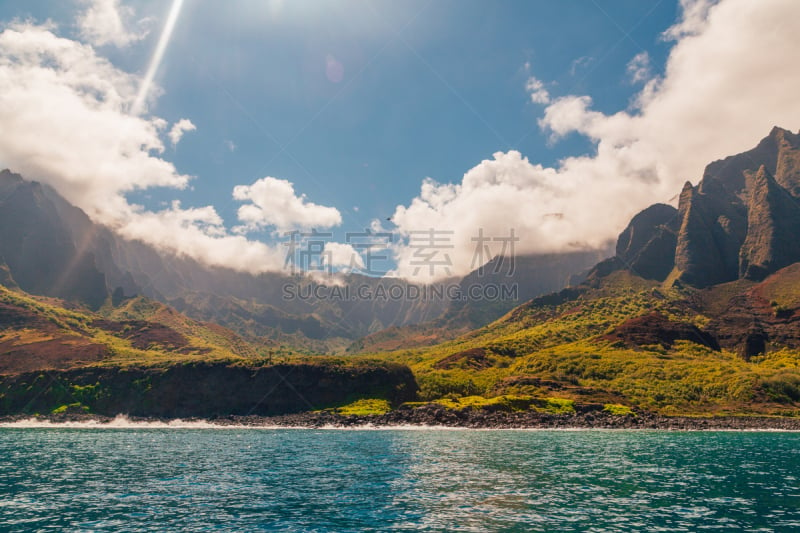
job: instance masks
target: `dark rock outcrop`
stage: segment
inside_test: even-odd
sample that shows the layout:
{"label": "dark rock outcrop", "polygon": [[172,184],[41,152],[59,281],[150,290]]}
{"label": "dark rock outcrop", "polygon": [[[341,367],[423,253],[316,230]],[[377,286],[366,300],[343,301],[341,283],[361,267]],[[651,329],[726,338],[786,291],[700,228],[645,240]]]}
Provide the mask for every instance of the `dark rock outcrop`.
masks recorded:
{"label": "dark rock outcrop", "polygon": [[719,352],[720,347],[714,337],[691,324],[673,321],[657,312],[652,312],[648,314],[627,320],[599,339],[614,342],[621,342],[630,347],[635,348],[650,345],[660,345],[665,348],[671,348],[677,340],[683,340],[690,341],[707,347]]}
{"label": "dark rock outcrop", "polygon": [[486,348],[473,348],[446,357],[434,363],[433,367],[437,369],[450,369],[458,367],[473,370],[481,370],[489,367],[493,364],[488,357]]}
{"label": "dark rock outcrop", "polygon": [[678,210],[671,206],[664,204],[655,204],[642,211],[633,218],[626,229],[619,236],[616,247],[616,257],[630,270],[643,278],[664,281],[673,268],[677,238],[676,232],[679,220],[678,215]]}
{"label": "dark rock outcrop", "polygon": [[724,190],[730,194],[744,198],[746,187],[746,172],[753,172],[763,165],[767,173],[776,177],[779,185],[787,190],[795,197],[800,197],[800,135],[776,126],[770,132],[756,147],[748,151],[713,162],[706,167],[701,185],[701,192],[707,193],[713,190]]}
{"label": "dark rock outcrop", "polygon": [[[528,410],[511,412],[479,409],[449,410],[434,403],[413,408],[404,406],[383,415],[348,416],[329,411],[307,412],[265,417],[252,415],[244,416],[224,416],[212,419],[210,423],[223,427],[251,427],[362,428],[410,426],[429,427],[452,427],[482,429],[540,428],[559,429],[599,429],[696,430],[800,430],[800,418],[795,417],[755,416],[711,416],[705,417],[665,416],[638,410],[628,415],[616,415],[602,410],[602,405],[575,405],[576,413],[557,415]],[[90,422],[94,424],[108,424],[114,420],[109,417],[67,411],[62,413],[40,416],[36,419],[53,423],[76,422]],[[29,415],[0,416],[0,422],[10,422],[30,419]],[[133,417],[130,422],[153,421],[153,418],[140,418]]]}
{"label": "dark rock outcrop", "polygon": [[705,287],[742,278],[761,279],[787,265],[800,260],[800,248],[791,237],[800,227],[800,209],[796,204],[800,188],[800,135],[777,127],[752,150],[712,163],[706,167],[702,180],[696,188],[687,183],[680,197],[681,222],[675,261],[676,279],[697,287]]}
{"label": "dark rock outcrop", "polygon": [[800,135],[777,127],[752,150],[708,164],[697,187],[687,181],[680,194],[677,214],[670,206],[656,204],[636,215],[618,239],[615,259],[597,265],[589,275],[590,279],[604,276],[616,270],[626,268],[644,278],[703,288],[740,279],[759,280],[800,259],[800,195]]}
{"label": "dark rock outcrop", "polygon": [[680,195],[679,211],[681,222],[677,240],[675,259],[676,278],[686,284],[697,287],[704,287],[738,279],[739,250],[745,238],[746,226],[746,210],[737,198],[727,193],[725,189],[720,189],[715,193],[704,193],[702,186],[693,187],[687,181]]}
{"label": "dark rock outcrop", "polygon": [[341,404],[352,398],[384,398],[396,405],[414,399],[418,388],[409,367],[393,364],[346,365],[303,363],[257,367],[232,365],[224,363],[188,363],[166,367],[94,367],[47,373],[36,372],[0,377],[0,415],[23,413],[48,413],[62,405],[79,404],[93,413],[109,416],[120,414],[166,418],[241,415],[275,415],[320,409]]}
{"label": "dark rock outcrop", "polygon": [[800,260],[800,203],[771,176],[763,164],[756,173],[746,173],[748,192],[748,222],[747,235],[740,251],[739,275],[744,278],[759,281],[763,279],[769,274]]}
{"label": "dark rock outcrop", "polygon": [[[762,282],[730,298],[723,310],[714,314],[713,318],[705,329],[716,338],[722,347],[734,352],[746,359],[783,348],[800,349],[800,307],[796,294],[800,288],[800,264],[794,264],[779,271]],[[773,300],[777,297],[783,300],[783,304]]]}

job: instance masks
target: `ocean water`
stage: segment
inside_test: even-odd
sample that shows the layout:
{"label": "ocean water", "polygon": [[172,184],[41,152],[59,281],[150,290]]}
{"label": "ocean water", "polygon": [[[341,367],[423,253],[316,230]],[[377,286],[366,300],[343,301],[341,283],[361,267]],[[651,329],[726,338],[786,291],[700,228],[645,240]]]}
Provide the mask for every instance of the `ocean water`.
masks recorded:
{"label": "ocean water", "polygon": [[214,429],[192,424],[167,427],[118,424],[116,428],[80,427],[0,427],[0,530],[93,530],[162,531],[166,530],[295,531],[423,530],[430,531],[800,531],[800,433],[772,432],[544,431],[410,430]]}

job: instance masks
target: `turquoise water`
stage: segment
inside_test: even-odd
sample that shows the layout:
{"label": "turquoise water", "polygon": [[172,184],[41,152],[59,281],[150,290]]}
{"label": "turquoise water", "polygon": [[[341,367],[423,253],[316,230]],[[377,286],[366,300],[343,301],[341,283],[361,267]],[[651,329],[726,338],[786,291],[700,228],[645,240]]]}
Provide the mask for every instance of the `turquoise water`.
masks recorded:
{"label": "turquoise water", "polygon": [[717,432],[352,430],[197,429],[149,428],[120,429],[18,428],[0,427],[0,530],[254,530],[319,531],[394,530],[463,531],[796,531],[800,528],[800,433]]}

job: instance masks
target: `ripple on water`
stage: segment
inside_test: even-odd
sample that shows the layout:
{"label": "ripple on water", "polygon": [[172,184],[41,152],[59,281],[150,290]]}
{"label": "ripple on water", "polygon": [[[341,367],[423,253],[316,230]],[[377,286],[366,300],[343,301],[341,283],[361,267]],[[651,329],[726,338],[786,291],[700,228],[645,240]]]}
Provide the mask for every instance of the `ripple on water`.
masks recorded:
{"label": "ripple on water", "polygon": [[247,530],[258,529],[338,531],[365,529],[422,529],[446,531],[522,530],[529,531],[604,531],[789,530],[800,526],[800,433],[532,431],[342,431],[183,427],[69,428],[0,427],[0,529],[162,530],[171,528]]}

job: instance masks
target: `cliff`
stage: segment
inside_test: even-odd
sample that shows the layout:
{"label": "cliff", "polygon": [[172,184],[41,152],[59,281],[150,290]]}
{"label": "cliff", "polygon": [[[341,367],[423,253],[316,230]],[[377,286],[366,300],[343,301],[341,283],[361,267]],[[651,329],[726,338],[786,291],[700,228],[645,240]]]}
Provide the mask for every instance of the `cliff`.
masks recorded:
{"label": "cliff", "polygon": [[417,386],[411,371],[406,366],[387,363],[349,363],[321,361],[316,363],[298,363],[261,366],[197,362],[159,367],[91,367],[62,371],[36,372],[0,377],[0,415],[23,413],[49,413],[63,406],[105,416],[125,415],[169,418],[188,417],[209,417],[233,415],[274,415],[315,410],[340,405],[356,398],[385,398],[395,405],[415,398]]}

